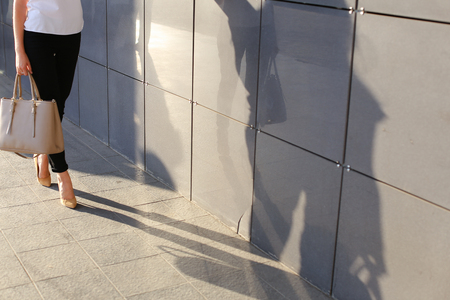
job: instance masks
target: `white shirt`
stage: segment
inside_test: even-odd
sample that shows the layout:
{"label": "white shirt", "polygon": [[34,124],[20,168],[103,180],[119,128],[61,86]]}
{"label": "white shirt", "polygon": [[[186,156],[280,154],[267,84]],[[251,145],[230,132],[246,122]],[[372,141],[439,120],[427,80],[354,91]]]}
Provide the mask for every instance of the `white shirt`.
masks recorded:
{"label": "white shirt", "polygon": [[27,16],[25,23],[25,30],[35,32],[62,35],[67,35],[79,33],[82,30],[84,25],[82,8],[80,0],[29,0],[27,4],[28,9]]}

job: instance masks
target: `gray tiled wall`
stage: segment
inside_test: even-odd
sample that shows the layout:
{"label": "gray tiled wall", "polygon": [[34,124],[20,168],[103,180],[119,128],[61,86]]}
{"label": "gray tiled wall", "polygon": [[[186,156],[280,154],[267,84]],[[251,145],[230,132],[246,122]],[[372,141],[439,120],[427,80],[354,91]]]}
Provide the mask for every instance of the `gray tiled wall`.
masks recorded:
{"label": "gray tiled wall", "polygon": [[356,170],[450,209],[450,186],[444,183],[450,179],[450,158],[445,150],[450,148],[449,130],[450,101],[444,101],[450,94],[450,88],[448,84],[450,64],[450,25],[367,14],[359,17],[356,36],[352,91],[349,122],[348,148],[346,161]]}
{"label": "gray tiled wall", "polygon": [[108,81],[108,75],[106,67],[86,59],[84,57],[80,57],[78,62],[79,78],[78,77],[79,85],[79,94],[80,126],[92,134],[105,143],[109,143],[108,134],[108,91],[107,87]]}
{"label": "gray tiled wall", "polygon": [[331,289],[339,199],[342,172],[342,168],[337,168],[336,164],[266,134],[258,134],[256,149],[255,196],[253,211],[252,241],[263,249],[280,258],[302,276],[329,293]]}
{"label": "gray tiled wall", "polygon": [[448,210],[432,205],[420,199],[395,188],[367,177],[356,172],[344,172],[344,176],[336,261],[334,288],[334,296],[339,299],[446,299],[450,290],[447,281],[449,270],[450,257],[448,251],[450,244],[450,219]]}
{"label": "gray tiled wall", "polygon": [[111,148],[121,153],[141,168],[144,168],[144,159],[145,155],[144,150],[144,132],[145,128],[144,115],[144,85],[137,80],[112,70],[108,70],[108,100],[109,140]]}
{"label": "gray tiled wall", "polygon": [[359,0],[359,6],[364,7],[366,11],[386,14],[404,16],[415,18],[426,19],[434,21],[439,21],[450,22],[450,17],[449,13],[450,7],[450,1],[440,0],[430,0],[426,1],[416,0],[411,0],[406,2],[402,1],[378,0],[377,1],[365,0]]}
{"label": "gray tiled wall", "polygon": [[[279,259],[306,280],[338,299],[444,299],[450,292],[446,280],[449,276],[450,205],[449,198],[450,161],[448,156],[450,123],[449,89],[450,69],[450,25],[448,0],[419,1],[317,0],[291,1],[248,0],[232,1],[212,0],[82,0],[85,22],[76,78],[65,116],[189,199],[199,204],[263,250]],[[1,0],[0,70],[10,77],[15,76],[12,22],[12,0]]]}
{"label": "gray tiled wall", "polygon": [[0,33],[2,38],[0,40],[0,72],[5,73],[6,73],[6,63],[5,58],[6,60],[5,53],[5,49],[3,37],[4,36],[3,31],[3,25],[1,25],[0,28]]}
{"label": "gray tiled wall", "polygon": [[75,73],[73,84],[73,88],[70,95],[65,104],[65,107],[64,112],[65,112],[64,116],[69,119],[75,124],[79,126],[80,126],[80,113],[79,115],[80,108],[79,110],[80,105],[79,100],[80,100],[79,89],[80,84],[79,83],[79,67],[77,66]]}
{"label": "gray tiled wall", "polygon": [[187,100],[155,87],[146,85],[145,90],[145,137],[146,168],[153,174],[189,198],[190,192],[191,160],[191,125],[192,107],[191,103]]}
{"label": "gray tiled wall", "polygon": [[98,0],[94,1],[88,0],[81,0],[84,14],[84,28],[82,36],[80,54],[83,57],[106,67],[107,63],[107,34],[106,36],[107,29],[106,18],[107,14],[106,9],[107,0]]}
{"label": "gray tiled wall", "polygon": [[194,17],[193,10],[193,0],[186,1],[172,0],[154,0],[145,2],[145,81],[152,85],[187,99],[192,99],[193,28],[193,21]]}

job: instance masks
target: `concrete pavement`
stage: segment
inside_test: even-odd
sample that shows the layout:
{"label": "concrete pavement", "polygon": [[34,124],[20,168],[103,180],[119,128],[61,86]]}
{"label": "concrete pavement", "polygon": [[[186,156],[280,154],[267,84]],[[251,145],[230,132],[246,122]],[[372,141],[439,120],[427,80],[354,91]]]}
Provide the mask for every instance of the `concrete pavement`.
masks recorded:
{"label": "concrete pavement", "polygon": [[[182,299],[290,299],[321,300],[331,299],[301,279],[278,261],[274,260],[244,240],[209,214],[134,165],[88,133],[68,121],[63,121],[67,158],[79,206],[74,211],[60,205],[56,177],[52,173],[52,186],[47,188],[37,184],[33,161],[23,159],[11,153],[0,151],[0,299]],[[12,80],[0,74],[0,96],[10,97],[12,93]]]}

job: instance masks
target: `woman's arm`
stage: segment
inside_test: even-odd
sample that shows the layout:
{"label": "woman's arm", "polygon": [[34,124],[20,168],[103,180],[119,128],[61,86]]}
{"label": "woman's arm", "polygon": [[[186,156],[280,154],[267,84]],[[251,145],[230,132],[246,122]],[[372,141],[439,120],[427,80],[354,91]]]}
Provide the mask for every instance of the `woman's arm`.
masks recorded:
{"label": "woman's arm", "polygon": [[25,52],[24,43],[24,25],[27,15],[27,6],[28,0],[14,0],[13,9],[13,25],[15,45],[16,61],[16,70],[19,75],[28,75],[28,73],[32,73],[31,66],[28,57]]}

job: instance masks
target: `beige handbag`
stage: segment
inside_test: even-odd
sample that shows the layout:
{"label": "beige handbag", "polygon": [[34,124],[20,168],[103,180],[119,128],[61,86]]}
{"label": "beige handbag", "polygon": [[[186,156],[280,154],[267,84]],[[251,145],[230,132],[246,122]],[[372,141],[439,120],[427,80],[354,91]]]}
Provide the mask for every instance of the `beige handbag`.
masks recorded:
{"label": "beige handbag", "polygon": [[[10,151],[18,153],[37,154],[53,154],[62,152],[64,149],[64,142],[62,129],[56,101],[43,101],[40,97],[38,89],[31,74],[29,76],[31,88],[32,100],[24,100],[22,96],[21,75],[16,75],[13,94],[12,98],[2,98],[0,109],[0,150]],[[19,89],[19,97],[17,97],[17,89]]]}

